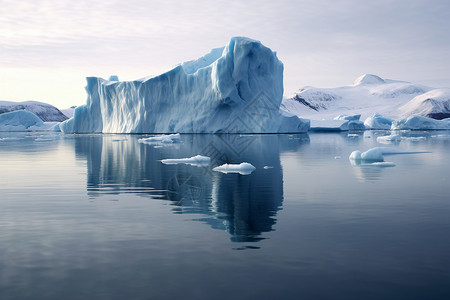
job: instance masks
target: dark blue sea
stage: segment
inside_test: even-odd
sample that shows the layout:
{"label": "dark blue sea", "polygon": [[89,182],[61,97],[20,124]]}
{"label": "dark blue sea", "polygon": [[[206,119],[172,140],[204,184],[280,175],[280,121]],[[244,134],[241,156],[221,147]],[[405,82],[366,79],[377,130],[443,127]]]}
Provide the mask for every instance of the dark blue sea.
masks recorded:
{"label": "dark blue sea", "polygon": [[[400,133],[403,139],[395,144],[378,144],[377,138],[390,132],[375,131],[350,133],[318,133],[291,135],[181,135],[181,143],[148,145],[137,141],[150,135],[66,135],[58,133],[0,133],[0,299],[268,299],[450,299],[450,133],[445,131],[416,131]],[[374,147],[388,147],[402,150],[403,154],[384,156],[393,165],[352,164],[348,157],[353,150],[365,151]],[[249,175],[219,173],[211,169],[218,164],[249,162],[257,168]],[[188,165],[164,165],[162,159],[191,157],[199,154],[211,157],[211,164],[203,167]]]}

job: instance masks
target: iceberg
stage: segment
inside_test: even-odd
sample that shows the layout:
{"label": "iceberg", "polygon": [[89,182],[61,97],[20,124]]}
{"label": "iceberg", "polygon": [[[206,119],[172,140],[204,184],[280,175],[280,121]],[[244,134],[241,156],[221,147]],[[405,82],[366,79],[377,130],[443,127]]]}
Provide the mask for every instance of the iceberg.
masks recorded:
{"label": "iceberg", "polygon": [[364,122],[364,124],[367,129],[378,130],[389,130],[391,127],[394,120],[383,116],[377,113],[372,116],[373,117],[368,117]]}
{"label": "iceberg", "polygon": [[377,142],[380,143],[385,144],[396,143],[400,143],[402,139],[402,137],[396,134],[390,134],[392,135],[385,136],[381,136],[377,137]]}
{"label": "iceberg", "polygon": [[31,112],[26,110],[18,110],[11,112],[0,114],[0,131],[5,131],[9,132],[14,131],[58,131],[58,123],[54,122],[43,122],[38,116]]}
{"label": "iceberg", "polygon": [[357,150],[352,152],[349,157],[350,160],[358,161],[371,162],[384,162],[384,159],[383,154],[385,153],[384,148],[380,147],[376,147],[362,153],[361,152]]}
{"label": "iceberg", "polygon": [[397,121],[392,122],[391,130],[445,130],[450,129],[450,118],[439,120],[437,120],[421,116],[416,115],[406,118]]}
{"label": "iceberg", "polygon": [[60,110],[53,106],[49,104],[36,101],[15,102],[11,101],[0,101],[0,114],[6,113],[10,112],[23,110],[28,111],[34,114],[38,117],[44,122],[61,122],[68,119]]}
{"label": "iceberg", "polygon": [[179,132],[178,134],[160,135],[147,138],[138,139],[139,144],[140,143],[153,144],[168,144],[179,143],[181,139]]}
{"label": "iceberg", "polygon": [[160,161],[164,164],[187,164],[200,167],[207,166],[210,164],[210,158],[205,156],[200,155],[196,155],[196,156],[188,158],[174,159],[164,159]]}
{"label": "iceberg", "polygon": [[224,164],[220,166],[213,168],[213,170],[219,172],[227,174],[230,173],[238,173],[242,175],[249,175],[256,169],[252,164],[245,162],[238,164]]}
{"label": "iceberg", "polygon": [[87,103],[75,109],[73,118],[61,123],[60,128],[65,133],[232,133],[261,133],[306,132],[309,127],[308,121],[295,116],[285,116],[279,112],[283,94],[283,65],[274,52],[257,41],[242,37],[233,37],[226,47],[216,49],[196,60],[180,64],[171,70],[155,77],[131,81],[106,80],[96,77],[87,77]]}
{"label": "iceberg", "polygon": [[17,110],[19,111],[7,112],[9,113],[0,114],[0,125],[3,126],[17,126],[22,127],[26,129],[32,126],[39,126],[43,124],[43,121],[37,116],[35,114],[25,110]]}
{"label": "iceberg", "polygon": [[361,114],[357,114],[355,115],[339,115],[334,118],[334,120],[342,120],[355,121],[359,121],[361,116]]}
{"label": "iceberg", "polygon": [[339,131],[360,130],[364,130],[366,129],[363,122],[355,120],[349,120],[342,118],[343,119],[323,120],[310,120],[310,131],[329,132]]}

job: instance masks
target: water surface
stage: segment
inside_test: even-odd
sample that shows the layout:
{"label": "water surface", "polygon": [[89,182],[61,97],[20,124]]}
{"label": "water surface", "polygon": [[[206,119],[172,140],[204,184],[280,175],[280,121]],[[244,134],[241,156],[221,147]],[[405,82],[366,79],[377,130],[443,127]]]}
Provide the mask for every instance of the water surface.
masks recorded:
{"label": "water surface", "polygon": [[[172,145],[147,145],[138,142],[142,135],[66,135],[54,133],[0,133],[0,299],[330,299],[450,299],[450,198],[447,193],[450,180],[450,133],[443,131],[401,133],[405,139],[394,145],[377,144],[376,136],[390,134],[382,132],[282,135],[182,135],[181,143]],[[421,153],[386,156],[396,166],[386,168],[367,165],[352,165],[347,157],[354,150],[365,151],[376,146],[391,147],[405,151]],[[212,171],[212,167],[225,163],[239,163],[245,161],[257,168],[251,175],[225,174]],[[190,157],[199,154],[211,157],[211,166],[163,165],[161,159]]]}

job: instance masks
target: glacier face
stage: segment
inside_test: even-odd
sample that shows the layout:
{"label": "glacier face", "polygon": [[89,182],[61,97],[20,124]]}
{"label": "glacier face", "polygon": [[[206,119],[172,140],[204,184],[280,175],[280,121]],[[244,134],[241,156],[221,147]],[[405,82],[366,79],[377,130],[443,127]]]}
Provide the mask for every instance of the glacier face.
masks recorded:
{"label": "glacier face", "polygon": [[306,132],[310,122],[291,115],[287,116],[281,114],[279,110],[283,94],[283,65],[274,52],[257,41],[236,36],[223,48],[214,49],[206,55],[196,60],[184,63],[167,72],[155,77],[126,82],[105,80],[97,77],[87,77],[87,104],[75,109],[74,117],[60,124],[61,130],[66,133],[176,133],[255,133]]}

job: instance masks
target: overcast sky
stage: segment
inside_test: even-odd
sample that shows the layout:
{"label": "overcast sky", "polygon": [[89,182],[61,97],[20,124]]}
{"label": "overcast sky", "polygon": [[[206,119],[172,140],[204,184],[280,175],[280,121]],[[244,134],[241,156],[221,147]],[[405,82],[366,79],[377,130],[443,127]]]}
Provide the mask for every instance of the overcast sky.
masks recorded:
{"label": "overcast sky", "polygon": [[304,86],[331,87],[349,85],[360,75],[369,73],[388,78],[450,87],[450,0],[383,0],[371,1],[351,0],[237,1],[227,0],[213,1],[209,0],[183,1],[174,0],[154,1],[135,0],[119,1],[96,1],[36,0],[30,1],[0,0],[0,100],[36,100],[46,102],[62,108],[85,103],[86,97],[84,89],[86,76],[98,76],[106,78],[115,73],[122,80],[131,80],[161,73],[181,62],[202,56],[212,48],[226,45],[231,36],[245,36],[258,40],[275,51],[285,67],[284,78],[285,96]]}

